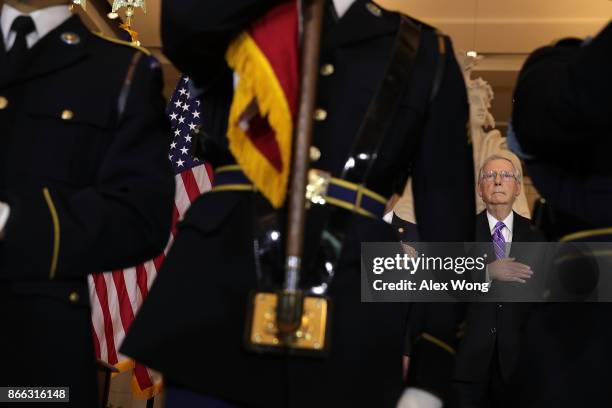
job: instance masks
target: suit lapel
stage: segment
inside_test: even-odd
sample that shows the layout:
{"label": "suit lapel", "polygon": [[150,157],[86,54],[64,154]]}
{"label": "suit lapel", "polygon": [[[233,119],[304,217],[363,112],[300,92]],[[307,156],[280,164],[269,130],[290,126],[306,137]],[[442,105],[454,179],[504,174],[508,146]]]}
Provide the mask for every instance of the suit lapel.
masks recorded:
{"label": "suit lapel", "polygon": [[488,262],[492,262],[496,259],[492,243],[492,237],[486,214],[486,210],[485,210],[476,216],[476,241],[482,244],[477,244],[482,253],[483,252],[487,254]]}
{"label": "suit lapel", "polygon": [[[542,237],[536,232],[532,229],[530,220],[526,218],[519,215],[515,211],[514,215],[513,238],[513,242],[539,242],[544,241],[543,237]],[[515,246],[511,246],[511,254],[514,247]],[[524,245],[522,248],[526,248]],[[525,252],[524,250],[519,252]]]}
{"label": "suit lapel", "polygon": [[70,66],[83,59],[88,55],[87,48],[87,44],[90,34],[86,27],[83,25],[78,16],[75,15],[49,33],[37,43],[32,48],[29,52],[28,61],[24,70],[10,78],[4,78],[2,85],[24,81],[36,77],[48,74]]}
{"label": "suit lapel", "polygon": [[530,227],[528,221],[519,215],[514,212],[513,241],[522,242],[527,242],[531,241],[530,236]]}
{"label": "suit lapel", "polygon": [[391,33],[396,32],[399,26],[399,16],[395,13],[391,13],[381,9],[372,2],[364,0],[356,0],[342,18],[329,26],[323,46],[325,49],[332,50],[336,48],[363,41],[373,38]]}
{"label": "suit lapel", "polygon": [[[514,215],[513,236],[512,241],[517,243],[522,242],[532,242],[537,241],[537,236],[535,239],[533,233],[531,229],[529,220],[519,215],[515,211]],[[511,255],[516,255],[513,252],[514,246],[511,246]],[[519,252],[524,252],[523,250]]]}
{"label": "suit lapel", "polygon": [[[6,61],[7,55],[6,46],[4,43],[4,37],[2,33],[2,28],[0,25],[0,78],[1,78],[3,74],[4,69],[4,65],[3,61]],[[2,7],[0,7],[1,11]],[[0,80],[2,83],[1,79]]]}
{"label": "suit lapel", "polygon": [[4,37],[2,34],[2,28],[0,25],[0,61],[4,61],[4,58],[6,54],[6,47],[4,43]]}
{"label": "suit lapel", "polygon": [[492,237],[488,221],[486,214],[486,209],[477,215],[476,236],[476,240],[479,242],[492,242]]}

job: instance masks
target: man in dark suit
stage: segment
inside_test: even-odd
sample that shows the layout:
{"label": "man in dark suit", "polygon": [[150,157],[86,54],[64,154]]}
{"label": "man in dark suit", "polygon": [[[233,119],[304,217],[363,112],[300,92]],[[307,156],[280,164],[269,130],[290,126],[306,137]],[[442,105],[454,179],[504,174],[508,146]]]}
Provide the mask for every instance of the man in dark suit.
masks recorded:
{"label": "man in dark suit", "polygon": [[[169,399],[187,394],[242,405],[263,407],[350,406],[394,407],[402,388],[401,364],[404,306],[396,304],[366,304],[360,302],[360,245],[366,241],[396,241],[393,229],[381,219],[385,204],[374,218],[328,204],[309,208],[304,251],[317,254],[327,214],[333,210],[333,221],[343,221],[340,261],[332,264],[336,274],[325,286],[333,302],[331,351],[325,359],[250,354],[243,344],[248,292],[259,286],[253,244],[253,225],[262,197],[246,187],[241,191],[220,191],[202,195],[190,208],[164,266],[123,345],[123,352],[162,372],[170,385]],[[412,69],[411,78],[403,74],[396,78],[401,81],[412,78],[402,90],[400,102],[384,110],[384,133],[375,135],[380,142],[377,155],[362,155],[373,162],[363,186],[388,199],[404,185],[408,171],[413,174],[419,233],[424,240],[457,241],[471,240],[473,228],[473,169],[465,129],[468,111],[465,87],[448,38],[426,25],[381,8],[368,0],[327,2],[324,16],[313,144],[312,166],[340,179],[355,140],[385,76],[400,26],[411,25],[418,33],[418,52],[400,65]],[[203,91],[202,104],[207,159],[215,168],[234,163],[226,137],[228,115],[233,89],[233,76],[224,59],[230,41],[278,2],[202,0],[163,1],[162,28],[165,54],[182,70],[189,74]],[[277,229],[284,235],[285,224]],[[306,279],[312,271],[304,270]]]}
{"label": "man in dark suit", "polygon": [[[612,161],[608,159],[612,141],[612,105],[609,101],[612,90],[612,22],[591,40],[583,42],[567,41],[537,49],[528,58],[520,73],[514,97],[513,122],[516,152],[524,159],[533,181],[549,207],[545,212],[550,215],[545,232],[555,239],[582,242],[612,242]],[[609,387],[609,368],[612,364],[612,326],[606,323],[612,313],[611,304],[579,303],[556,303],[540,308],[533,313],[527,327],[529,338],[522,353],[514,384],[516,392],[510,402],[512,406],[537,407],[612,406],[612,394]]]}
{"label": "man in dark suit", "polygon": [[[508,390],[507,383],[515,369],[523,327],[532,305],[528,303],[501,303],[481,302],[468,304],[464,333],[457,353],[451,404],[457,407],[500,407]],[[531,229],[529,220],[512,211],[513,202],[520,193],[520,172],[510,160],[501,156],[490,156],[484,163],[479,176],[478,192],[486,205],[486,210],[477,216],[476,227],[476,241],[489,243],[484,249],[488,259],[496,260],[487,264],[487,276],[483,278],[492,283],[492,289],[507,289],[503,286],[522,285],[532,278],[535,258],[525,257],[524,251],[512,250],[513,242],[543,242],[544,238],[541,234]],[[518,252],[521,259],[515,261]]]}
{"label": "man in dark suit", "polygon": [[79,18],[71,15],[67,1],[49,0],[28,1],[8,0],[0,10],[0,174],[0,276],[0,320],[3,328],[0,337],[0,386],[70,386],[70,403],[72,407],[97,407],[98,403],[95,359],[91,328],[87,274],[128,267],[150,258],[162,251],[169,237],[174,188],[173,175],[167,159],[169,133],[164,114],[159,65],[143,50],[109,41],[89,32]]}

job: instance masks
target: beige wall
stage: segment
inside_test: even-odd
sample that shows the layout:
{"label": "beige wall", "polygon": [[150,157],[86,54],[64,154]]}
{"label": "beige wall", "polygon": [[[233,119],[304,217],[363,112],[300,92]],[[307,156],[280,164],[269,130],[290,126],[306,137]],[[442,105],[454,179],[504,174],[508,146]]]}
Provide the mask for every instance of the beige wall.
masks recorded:
{"label": "beige wall", "polygon": [[[499,122],[505,122],[509,111],[508,97],[514,81],[526,55],[535,48],[565,36],[581,36],[592,35],[598,32],[612,16],[612,1],[607,0],[409,0],[376,0],[383,6],[401,11],[439,27],[453,38],[456,49],[475,50],[488,57],[477,69],[494,87],[499,98],[493,111]],[[133,25],[140,33],[142,45],[153,51],[166,67],[170,65],[160,53],[160,8],[161,0],[147,0],[147,14],[137,9]],[[169,88],[176,82],[178,75],[175,70],[167,69]]]}
{"label": "beige wall", "polygon": [[504,53],[515,54],[528,53],[535,48],[564,36],[582,36],[595,34],[612,16],[612,1],[608,0],[443,0],[377,0],[381,5],[400,10],[437,26],[452,36],[459,47],[476,50],[481,53],[500,54]]}

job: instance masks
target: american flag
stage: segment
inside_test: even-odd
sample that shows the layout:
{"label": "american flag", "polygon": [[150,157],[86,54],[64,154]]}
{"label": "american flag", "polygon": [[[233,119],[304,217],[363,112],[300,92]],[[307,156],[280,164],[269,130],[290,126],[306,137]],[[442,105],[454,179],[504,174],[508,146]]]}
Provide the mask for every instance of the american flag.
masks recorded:
{"label": "american flag", "polygon": [[119,348],[135,316],[148,292],[175,237],[177,221],[182,218],[190,205],[199,195],[211,188],[211,170],[201,161],[190,155],[193,133],[201,124],[200,101],[190,94],[190,79],[184,75],[179,81],[167,109],[167,114],[171,122],[173,137],[169,149],[169,157],[175,173],[176,189],[172,232],[167,246],[164,252],[154,259],[134,267],[115,271],[90,275],[88,279],[92,309],[92,321],[95,350],[97,358],[117,367],[121,372],[133,370],[132,387],[136,397],[146,399],[153,397],[161,391],[161,378],[158,374],[118,353]]}

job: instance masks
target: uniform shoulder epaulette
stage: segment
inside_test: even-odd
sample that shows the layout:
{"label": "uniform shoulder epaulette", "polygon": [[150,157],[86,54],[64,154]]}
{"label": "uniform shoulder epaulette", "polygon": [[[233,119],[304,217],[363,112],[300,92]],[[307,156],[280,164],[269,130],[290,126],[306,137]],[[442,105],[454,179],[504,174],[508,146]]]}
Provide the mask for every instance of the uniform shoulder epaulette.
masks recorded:
{"label": "uniform shoulder epaulette", "polygon": [[92,32],[94,35],[104,40],[117,44],[126,46],[137,49],[138,50],[144,53],[145,55],[150,56],[152,55],[150,51],[145,48],[128,41],[121,40],[107,36],[99,32]]}

